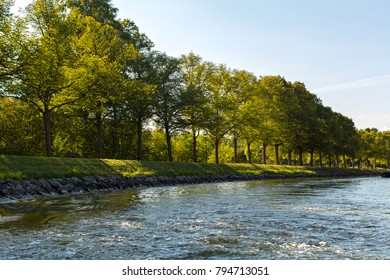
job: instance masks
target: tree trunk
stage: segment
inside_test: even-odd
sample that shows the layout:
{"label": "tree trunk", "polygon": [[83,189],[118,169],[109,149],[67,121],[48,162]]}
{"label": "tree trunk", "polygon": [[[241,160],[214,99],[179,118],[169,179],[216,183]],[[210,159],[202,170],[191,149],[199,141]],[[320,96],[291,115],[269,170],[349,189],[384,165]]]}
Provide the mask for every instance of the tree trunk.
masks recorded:
{"label": "tree trunk", "polygon": [[215,141],[215,163],[218,164],[219,164],[219,144],[220,140],[218,137]]}
{"label": "tree trunk", "polygon": [[347,164],[346,157],[347,156],[343,155],[343,162],[344,168],[347,168]]}
{"label": "tree trunk", "polygon": [[276,164],[279,165],[280,165],[279,152],[279,147],[280,145],[278,144],[273,145],[275,146],[275,154]]}
{"label": "tree trunk", "polygon": [[251,152],[251,143],[249,142],[247,142],[247,154],[248,162],[251,163],[252,163]]}
{"label": "tree trunk", "polygon": [[169,128],[165,128],[166,140],[167,145],[168,159],[169,162],[173,162],[173,157],[172,148],[171,137]]}
{"label": "tree trunk", "polygon": [[267,144],[263,143],[262,158],[263,156],[263,164],[265,164],[266,166],[267,162],[267,154],[266,152]]}
{"label": "tree trunk", "polygon": [[234,151],[234,163],[237,163],[238,159],[238,140],[236,135],[235,133],[233,141]]}
{"label": "tree trunk", "polygon": [[142,133],[143,131],[142,118],[137,118],[137,160],[141,161],[143,157],[143,148]]}
{"label": "tree trunk", "polygon": [[292,166],[292,151],[290,148],[288,151],[288,165],[291,166]]}
{"label": "tree trunk", "polygon": [[44,113],[43,111],[43,116],[45,132],[45,138],[46,150],[46,154],[48,157],[52,157],[53,155],[52,143],[51,134],[51,112],[49,109],[45,109]]}
{"label": "tree trunk", "polygon": [[192,130],[193,136],[193,141],[192,145],[193,151],[193,162],[197,163],[196,162],[198,161],[197,150],[197,138],[198,136],[196,134],[196,130],[194,129]]}
{"label": "tree trunk", "polygon": [[[111,126],[111,133],[110,131],[112,142],[112,152],[111,157],[117,158],[118,156],[119,158],[118,151],[119,142],[118,137],[118,125],[115,125]],[[120,123],[119,122],[117,114],[117,107],[114,107],[113,114],[113,118],[114,124]]]}
{"label": "tree trunk", "polygon": [[332,158],[329,154],[328,159],[328,167],[331,168],[332,166]]}
{"label": "tree trunk", "polygon": [[314,165],[314,150],[311,150],[310,153],[310,166],[313,167]]}
{"label": "tree trunk", "polygon": [[339,168],[339,156],[336,156],[336,168]]}
{"label": "tree trunk", "polygon": [[303,150],[301,149],[298,150],[299,154],[299,162],[300,166],[303,166]]}
{"label": "tree trunk", "polygon": [[103,122],[101,113],[97,113],[99,114],[96,114],[96,120],[97,138],[97,156],[98,158],[102,158],[103,156]]}
{"label": "tree trunk", "polygon": [[323,166],[322,154],[320,151],[319,153],[319,162],[321,169]]}

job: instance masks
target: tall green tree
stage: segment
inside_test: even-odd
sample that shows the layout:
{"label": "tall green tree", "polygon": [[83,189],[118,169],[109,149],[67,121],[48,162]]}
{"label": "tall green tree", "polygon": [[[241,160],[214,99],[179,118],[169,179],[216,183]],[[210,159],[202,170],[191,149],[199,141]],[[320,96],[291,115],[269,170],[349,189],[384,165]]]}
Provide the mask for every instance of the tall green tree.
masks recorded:
{"label": "tall green tree", "polygon": [[290,94],[291,98],[290,102],[291,106],[287,108],[287,115],[286,122],[287,126],[286,139],[284,144],[288,149],[288,161],[291,165],[291,153],[293,150],[297,150],[299,158],[299,164],[303,166],[303,152],[307,150],[310,154],[310,165],[314,166],[314,151],[319,150],[323,135],[319,129],[320,121],[317,114],[318,107],[321,106],[321,101],[313,94],[308,91],[303,83],[299,82],[295,82],[291,84],[292,91]]}
{"label": "tall green tree", "polygon": [[214,142],[215,148],[215,162],[219,164],[219,148],[222,138],[232,129],[232,125],[229,121],[227,116],[234,107],[231,101],[232,94],[231,71],[224,65],[216,65],[212,75],[210,77],[207,82],[207,104],[204,109],[204,111],[208,118],[205,123],[205,130],[210,135]]}
{"label": "tall green tree", "polygon": [[182,122],[183,127],[187,128],[191,131],[192,139],[192,160],[197,163],[198,160],[197,145],[197,140],[203,127],[208,117],[205,113],[205,107],[208,101],[207,96],[207,81],[213,73],[213,67],[211,63],[203,61],[201,57],[190,52],[188,55],[183,55],[180,60],[181,64],[181,69],[184,81],[183,96],[183,103],[184,107],[182,113]]}
{"label": "tall green tree", "polygon": [[259,92],[266,105],[263,110],[265,117],[263,129],[260,135],[260,138],[263,143],[263,162],[265,165],[267,157],[266,150],[268,145],[273,145],[275,149],[275,162],[279,165],[279,148],[285,141],[287,137],[289,127],[287,122],[289,119],[288,113],[290,110],[291,106],[295,106],[295,102],[291,99],[292,97],[291,93],[292,91],[290,84],[281,76],[264,76],[259,79]]}
{"label": "tall green tree", "polygon": [[29,56],[26,60],[26,64],[23,68],[23,72],[18,75],[18,81],[13,84],[13,89],[12,96],[18,99],[31,104],[40,112],[43,118],[46,143],[46,152],[47,156],[53,156],[52,141],[52,133],[51,129],[52,113],[62,107],[76,102],[82,98],[86,91],[84,78],[88,78],[83,67],[79,63],[77,56],[75,54],[75,49],[72,43],[74,27],[67,16],[67,11],[63,2],[58,0],[36,0],[26,8],[27,13],[26,20],[30,27],[29,32],[24,35],[29,38]]}
{"label": "tall green tree", "polygon": [[[245,129],[244,125],[249,116],[255,118],[256,113],[251,110],[247,107],[247,103],[251,100],[256,88],[257,79],[253,74],[248,72],[244,70],[233,70],[231,76],[231,89],[232,93],[229,100],[231,103],[232,108],[227,112],[227,116],[228,120],[231,124],[231,133],[233,137],[233,146],[234,152],[233,161],[238,163],[238,139],[243,133]],[[250,158],[250,143],[247,142],[248,150],[248,155]],[[244,132],[248,132],[247,130]]]}
{"label": "tall green tree", "polygon": [[[91,98],[98,101],[91,105],[95,108],[94,116],[96,117],[94,121],[97,128],[97,136],[98,157],[103,156],[103,123],[106,119],[113,118],[113,123],[119,122],[119,118],[129,118],[134,119],[137,125],[138,143],[137,159],[142,160],[142,132],[143,124],[150,116],[150,105],[152,88],[148,80],[150,69],[150,62],[147,55],[143,55],[143,52],[148,51],[153,45],[147,36],[141,33],[135,23],[128,19],[120,20],[117,19],[117,8],[115,8],[110,0],[68,0],[69,6],[73,8],[86,17],[91,17],[102,26],[106,29],[97,37],[87,33],[87,38],[96,46],[90,49],[95,50],[95,56],[107,60],[98,68],[102,70],[101,80],[104,85],[99,85],[95,88]],[[107,74],[112,74],[110,79]],[[106,38],[99,39],[102,36]]]}
{"label": "tall green tree", "polygon": [[124,104],[124,110],[128,113],[130,118],[135,121],[137,128],[137,160],[143,160],[143,134],[144,124],[153,116],[153,107],[157,86],[155,76],[153,61],[154,61],[154,52],[145,52],[135,59],[135,61],[127,66],[125,87],[125,93],[123,102]]}
{"label": "tall green tree", "polygon": [[156,123],[162,126],[164,130],[167,145],[168,161],[173,162],[172,141],[172,133],[180,127],[180,119],[182,114],[183,104],[183,92],[182,88],[183,82],[183,78],[180,69],[180,60],[169,56],[164,53],[156,52],[154,54],[154,64],[153,62],[155,76],[154,77],[157,88],[154,103],[154,114]]}
{"label": "tall green tree", "polygon": [[116,113],[116,104],[120,102],[125,82],[123,74],[127,61],[135,59],[137,55],[137,51],[131,42],[122,39],[120,30],[115,29],[112,25],[102,23],[91,16],[86,16],[75,10],[71,12],[71,17],[74,21],[78,31],[76,45],[81,58],[81,63],[85,65],[93,82],[88,94],[83,100],[82,109],[89,111],[89,119],[94,122],[96,127],[97,143],[97,156],[102,158],[104,153],[103,134],[104,120]]}

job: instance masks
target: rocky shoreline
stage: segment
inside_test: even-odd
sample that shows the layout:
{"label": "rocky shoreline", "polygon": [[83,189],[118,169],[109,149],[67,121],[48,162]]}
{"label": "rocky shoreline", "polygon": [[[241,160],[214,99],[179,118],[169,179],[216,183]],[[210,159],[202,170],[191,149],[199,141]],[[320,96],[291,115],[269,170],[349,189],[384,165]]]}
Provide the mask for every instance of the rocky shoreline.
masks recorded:
{"label": "rocky shoreline", "polygon": [[[151,187],[167,186],[196,184],[218,182],[244,181],[278,179],[301,178],[339,177],[357,176],[349,174],[328,174],[324,175],[312,174],[261,174],[259,175],[216,175],[194,176],[178,176],[174,177],[156,176],[136,176],[132,177],[114,176],[105,177],[99,176],[90,176],[82,178],[44,179],[35,179],[22,181],[10,179],[0,180],[0,200],[13,200],[35,196],[44,196],[68,194],[76,194],[100,191],[110,191],[124,189],[133,189]],[[362,172],[358,176],[373,176],[373,173],[366,173]]]}

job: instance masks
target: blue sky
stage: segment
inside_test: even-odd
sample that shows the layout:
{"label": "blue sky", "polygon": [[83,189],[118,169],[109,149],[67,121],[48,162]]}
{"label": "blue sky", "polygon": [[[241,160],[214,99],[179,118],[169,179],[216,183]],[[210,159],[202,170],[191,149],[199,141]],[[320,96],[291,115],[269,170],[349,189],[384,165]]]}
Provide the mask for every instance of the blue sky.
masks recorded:
{"label": "blue sky", "polygon": [[[117,0],[111,1],[119,10],[119,17],[132,19],[137,25],[155,44],[155,48],[175,57],[193,51],[208,60],[218,63],[223,63],[232,68],[242,69],[252,72],[256,75],[280,75],[291,81],[300,81],[305,83],[307,88],[321,99],[325,105],[353,119],[358,128],[375,127],[381,130],[390,129],[390,50],[390,15],[390,1],[380,0],[363,1],[359,0],[294,1],[280,0]],[[16,0],[17,4],[24,5],[29,0]]]}

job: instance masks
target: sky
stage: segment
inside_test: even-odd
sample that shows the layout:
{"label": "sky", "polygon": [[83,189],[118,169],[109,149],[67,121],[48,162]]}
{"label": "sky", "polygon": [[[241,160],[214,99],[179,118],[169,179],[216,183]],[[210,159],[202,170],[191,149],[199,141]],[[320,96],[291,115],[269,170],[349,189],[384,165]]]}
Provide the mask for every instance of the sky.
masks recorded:
{"label": "sky", "polygon": [[[387,13],[390,9],[390,1],[382,0],[211,0],[112,0],[113,5],[119,9],[117,17],[130,19],[155,43],[155,49],[177,57],[192,51],[208,61],[225,64],[229,67],[249,71],[257,76],[278,75],[285,77],[289,81],[299,81],[304,83],[309,91],[317,95],[322,101],[324,105],[353,119],[357,128],[375,128],[382,130],[390,130],[390,43],[390,18]],[[24,7],[31,0],[16,0],[16,7]]]}

